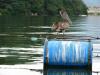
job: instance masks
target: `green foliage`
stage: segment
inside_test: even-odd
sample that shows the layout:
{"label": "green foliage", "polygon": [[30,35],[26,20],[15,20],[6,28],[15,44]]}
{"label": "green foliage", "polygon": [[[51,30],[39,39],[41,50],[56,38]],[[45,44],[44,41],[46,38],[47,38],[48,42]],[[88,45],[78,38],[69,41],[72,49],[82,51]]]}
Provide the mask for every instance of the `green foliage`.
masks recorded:
{"label": "green foliage", "polygon": [[6,14],[11,15],[57,15],[58,13],[58,9],[63,8],[65,8],[70,15],[76,15],[83,14],[87,14],[87,8],[83,2],[81,1],[83,0],[0,0],[0,15],[8,15]]}
{"label": "green foliage", "polygon": [[30,0],[31,5],[30,3],[31,6],[30,9],[32,13],[38,13],[39,15],[43,14],[44,2],[43,0]]}
{"label": "green foliage", "polygon": [[47,11],[49,15],[54,15],[58,13],[58,9],[63,7],[63,1],[61,0],[48,0],[47,5]]}

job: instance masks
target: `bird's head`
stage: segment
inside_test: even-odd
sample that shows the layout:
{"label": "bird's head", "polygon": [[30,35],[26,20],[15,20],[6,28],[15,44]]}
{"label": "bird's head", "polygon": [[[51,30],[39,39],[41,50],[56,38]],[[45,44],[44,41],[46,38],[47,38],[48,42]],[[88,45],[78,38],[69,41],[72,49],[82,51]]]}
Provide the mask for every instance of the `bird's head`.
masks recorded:
{"label": "bird's head", "polygon": [[66,11],[66,9],[64,8],[60,8],[58,9],[60,16],[64,17],[63,16],[63,15]]}

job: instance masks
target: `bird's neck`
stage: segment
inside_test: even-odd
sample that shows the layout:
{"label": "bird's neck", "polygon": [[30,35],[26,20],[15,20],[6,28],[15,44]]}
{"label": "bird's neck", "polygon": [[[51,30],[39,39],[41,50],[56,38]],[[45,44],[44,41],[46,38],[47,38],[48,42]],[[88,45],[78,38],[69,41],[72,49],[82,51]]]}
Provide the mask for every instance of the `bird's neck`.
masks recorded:
{"label": "bird's neck", "polygon": [[65,19],[62,21],[67,22],[69,21]]}

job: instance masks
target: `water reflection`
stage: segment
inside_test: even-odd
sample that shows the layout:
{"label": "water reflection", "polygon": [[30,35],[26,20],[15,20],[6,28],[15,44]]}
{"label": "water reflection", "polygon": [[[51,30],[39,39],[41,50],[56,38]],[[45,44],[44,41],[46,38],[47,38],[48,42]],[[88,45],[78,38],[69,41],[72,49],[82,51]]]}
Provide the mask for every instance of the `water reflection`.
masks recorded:
{"label": "water reflection", "polygon": [[35,64],[35,62],[39,62],[42,63],[42,59],[43,53],[42,55],[43,51],[42,53],[42,48],[27,48],[13,47],[1,47],[0,50],[0,64],[10,64],[8,65],[14,64],[12,65],[17,64],[21,64],[32,63],[33,65],[33,61]]}
{"label": "water reflection", "polygon": [[64,69],[65,70],[59,69],[49,69],[44,71],[44,75],[92,75],[92,71],[82,70],[78,70],[68,69],[70,70],[66,69],[68,70]]}

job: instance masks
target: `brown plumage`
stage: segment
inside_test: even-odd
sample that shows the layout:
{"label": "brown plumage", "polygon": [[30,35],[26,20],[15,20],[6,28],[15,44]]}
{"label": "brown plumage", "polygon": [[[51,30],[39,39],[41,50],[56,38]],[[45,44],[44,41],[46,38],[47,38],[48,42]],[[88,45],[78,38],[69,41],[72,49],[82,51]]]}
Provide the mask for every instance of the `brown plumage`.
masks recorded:
{"label": "brown plumage", "polygon": [[54,30],[58,32],[62,32],[66,30],[68,27],[69,29],[69,24],[65,21],[60,21],[62,22],[57,22],[52,25],[52,30]]}
{"label": "brown plumage", "polygon": [[59,11],[60,14],[63,20],[64,21],[57,22],[52,25],[52,30],[59,32],[63,32],[67,29],[68,29],[70,24],[72,24],[71,20],[70,19],[67,14],[67,12],[63,9]]}

